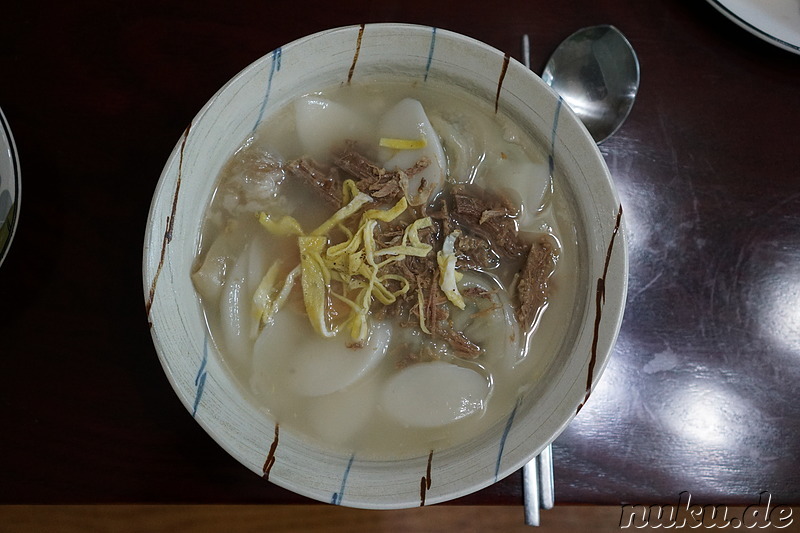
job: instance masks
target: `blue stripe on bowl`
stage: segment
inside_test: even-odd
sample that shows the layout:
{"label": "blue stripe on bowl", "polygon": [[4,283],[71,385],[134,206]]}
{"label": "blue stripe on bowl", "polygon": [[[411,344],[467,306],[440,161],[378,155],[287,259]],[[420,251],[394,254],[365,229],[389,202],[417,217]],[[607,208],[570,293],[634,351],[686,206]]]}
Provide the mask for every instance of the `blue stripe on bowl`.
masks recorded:
{"label": "blue stripe on bowl", "polygon": [[259,111],[259,115],[257,120],[253,127],[253,131],[255,131],[261,122],[268,102],[272,86],[273,77],[276,72],[280,70],[281,66],[282,49],[279,47],[272,51],[271,56],[272,60],[266,88],[265,95],[262,101],[261,107]]}
{"label": "blue stripe on bowl", "polygon": [[503,432],[501,437],[495,468],[495,482],[499,481],[499,472],[504,450],[505,443],[513,423],[517,410],[521,403],[522,397],[518,397],[514,407],[508,418]]}
{"label": "blue stripe on bowl", "polygon": [[437,27],[432,27],[431,39],[427,61],[425,70],[424,81],[428,81],[427,80],[431,65],[435,46]]}
{"label": "blue stripe on bowl", "polygon": [[335,505],[340,505],[342,500],[343,495],[345,490],[347,480],[355,455],[353,453],[350,457],[343,476],[341,483],[340,490],[332,495],[331,503]]}
{"label": "blue stripe on bowl", "polygon": [[202,360],[194,382],[197,389],[193,406],[192,417],[196,417],[197,410],[203,393],[207,375],[206,369],[208,358],[208,337],[206,334],[204,341]]}
{"label": "blue stripe on bowl", "polygon": [[558,99],[551,130],[551,141],[550,152],[548,156],[549,173],[551,180],[553,176],[554,166],[554,158],[556,134],[559,120],[560,113],[563,103],[563,99],[560,95]]}

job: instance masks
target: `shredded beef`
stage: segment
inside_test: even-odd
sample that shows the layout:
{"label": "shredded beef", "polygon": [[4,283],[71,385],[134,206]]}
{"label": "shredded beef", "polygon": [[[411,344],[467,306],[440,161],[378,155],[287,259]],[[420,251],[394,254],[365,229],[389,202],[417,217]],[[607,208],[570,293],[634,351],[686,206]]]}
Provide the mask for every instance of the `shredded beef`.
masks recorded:
{"label": "shredded beef", "polygon": [[360,191],[370,195],[381,203],[386,202],[396,202],[405,194],[404,179],[407,183],[407,176],[403,172],[397,171],[390,172],[376,164],[357,152],[349,150],[339,156],[334,162],[336,166],[354,179],[357,187]]}
{"label": "shredded beef", "polygon": [[316,162],[309,158],[302,158],[287,163],[285,167],[287,171],[290,175],[299,179],[313,190],[318,193],[320,197],[333,207],[337,209],[342,206],[342,181],[335,170],[326,170],[320,167]]}
{"label": "shredded beef", "polygon": [[487,239],[500,255],[513,258],[522,256],[528,251],[528,245],[519,237],[515,217],[519,210],[505,197],[474,186],[459,185],[452,190],[452,209],[453,217],[460,224],[466,227],[476,235]]}
{"label": "shredded beef", "polygon": [[463,359],[475,359],[480,355],[481,351],[480,347],[469,340],[463,333],[452,328],[443,328],[438,333],[454,350],[457,356]]}
{"label": "shredded beef", "polygon": [[429,294],[426,300],[427,311],[426,314],[428,328],[434,336],[441,336],[442,329],[453,329],[451,328],[442,328],[441,324],[449,318],[450,313],[447,299],[440,287],[438,283],[439,273],[433,270],[429,287]]}
{"label": "shredded beef", "polygon": [[517,289],[519,304],[515,314],[524,329],[529,329],[535,321],[539,313],[547,303],[550,289],[549,284],[549,279],[555,269],[557,257],[555,244],[550,236],[543,236],[532,245],[520,274]]}
{"label": "shredded beef", "polygon": [[443,236],[447,236],[455,229],[449,211],[448,203],[447,199],[448,195],[446,194],[440,198],[438,203],[439,205],[438,210],[430,213],[429,216],[438,222],[441,228],[442,234]]}
{"label": "shredded beef", "polygon": [[394,179],[378,184],[380,188],[375,187],[375,190],[370,186],[369,192],[373,198],[381,199],[386,198],[394,199],[402,196],[403,192],[399,179]]}
{"label": "shredded beef", "polygon": [[369,160],[361,154],[352,150],[349,150],[344,152],[335,159],[334,164],[356,179],[356,182],[373,183],[381,179],[387,173],[387,171]]}
{"label": "shredded beef", "polygon": [[430,159],[426,157],[422,157],[420,160],[415,163],[415,165],[410,168],[404,170],[404,173],[409,177],[413,176],[418,173],[422,171],[430,165]]}
{"label": "shredded beef", "polygon": [[490,291],[486,289],[476,286],[469,286],[460,291],[464,297],[477,298],[491,299],[492,294],[497,291]]}
{"label": "shredded beef", "polygon": [[411,167],[407,169],[390,171],[381,167],[356,151],[350,149],[339,155],[333,164],[356,180],[356,187],[361,191],[370,195],[380,203],[396,202],[404,196],[411,198],[416,196],[427,186],[423,178],[420,187],[420,191],[408,191],[409,178],[422,171],[430,165],[430,160],[424,156]]}
{"label": "shredded beef", "polygon": [[494,268],[498,265],[498,257],[492,250],[491,243],[486,239],[464,233],[456,239],[455,246],[455,250],[458,257],[458,267],[463,267],[478,270],[484,270]]}

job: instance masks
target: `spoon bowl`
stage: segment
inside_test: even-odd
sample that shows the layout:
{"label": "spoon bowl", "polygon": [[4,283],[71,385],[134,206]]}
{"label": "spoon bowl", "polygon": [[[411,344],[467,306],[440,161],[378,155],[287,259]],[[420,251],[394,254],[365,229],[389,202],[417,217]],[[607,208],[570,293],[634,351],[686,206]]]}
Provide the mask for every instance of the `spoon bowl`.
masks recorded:
{"label": "spoon bowl", "polygon": [[541,78],[558,93],[582,121],[597,144],[601,143],[616,132],[630,113],[638,90],[640,75],[638,57],[627,39],[616,27],[609,25],[599,25],[578,30],[562,42],[549,59]]}

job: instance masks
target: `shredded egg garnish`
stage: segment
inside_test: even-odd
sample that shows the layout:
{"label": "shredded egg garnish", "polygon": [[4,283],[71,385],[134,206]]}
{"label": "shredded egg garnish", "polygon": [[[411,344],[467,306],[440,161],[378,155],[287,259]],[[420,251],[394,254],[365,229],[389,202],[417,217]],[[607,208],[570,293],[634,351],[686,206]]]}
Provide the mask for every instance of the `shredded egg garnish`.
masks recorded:
{"label": "shredded egg garnish", "polygon": [[300,272],[300,265],[291,270],[284,281],[282,288],[278,289],[276,284],[278,272],[283,263],[278,259],[268,270],[255,292],[253,299],[253,313],[258,325],[258,330],[253,334],[257,334],[264,325],[268,323],[282,306],[289,294],[294,283],[296,277]]}
{"label": "shredded egg garnish", "polygon": [[424,148],[428,145],[426,139],[424,136],[417,139],[382,138],[381,138],[378,144],[382,147],[399,150],[412,150]]}
{"label": "shredded egg garnish", "polygon": [[[260,327],[267,323],[285,301],[299,273],[305,308],[312,326],[320,334],[326,337],[335,336],[343,327],[348,330],[353,340],[359,342],[365,340],[369,332],[367,316],[374,300],[388,306],[396,301],[397,297],[409,291],[410,283],[405,277],[385,271],[388,265],[409,256],[426,257],[433,247],[420,241],[419,231],[433,225],[430,217],[416,219],[404,229],[400,244],[380,249],[375,245],[374,232],[379,222],[391,222],[409,208],[405,196],[389,209],[369,209],[363,212],[355,232],[348,230],[344,223],[365,205],[373,201],[370,196],[359,191],[352,180],[345,180],[343,194],[346,204],[326,221],[310,233],[305,233],[297,220],[288,215],[275,222],[265,212],[258,215],[259,222],[269,232],[278,236],[296,237],[300,254],[300,264],[291,271],[279,291],[277,287],[277,274],[281,262],[276,262],[267,272],[255,293],[254,307]],[[343,302],[350,310],[345,320],[335,327],[329,324],[330,297]],[[330,231],[338,228],[346,236],[342,242],[331,244]],[[334,292],[331,281],[337,282],[342,292]]]}

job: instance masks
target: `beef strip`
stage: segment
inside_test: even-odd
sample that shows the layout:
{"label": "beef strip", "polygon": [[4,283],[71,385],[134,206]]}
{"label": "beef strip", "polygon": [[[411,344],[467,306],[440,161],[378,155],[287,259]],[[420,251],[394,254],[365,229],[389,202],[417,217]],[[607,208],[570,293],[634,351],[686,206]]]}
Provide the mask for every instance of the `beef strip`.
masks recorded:
{"label": "beef strip", "polygon": [[404,170],[405,174],[410,177],[422,171],[429,166],[431,162],[429,158],[423,157],[413,165],[413,166]]}
{"label": "beef strip", "polygon": [[474,185],[460,185],[453,188],[451,193],[452,199],[452,215],[457,222],[469,229],[472,233],[489,241],[497,253],[503,256],[512,258],[524,256],[529,246],[519,237],[516,222],[514,218],[518,213],[518,209],[513,205],[509,199],[499,194],[492,193]]}
{"label": "beef strip", "polygon": [[334,169],[325,170],[310,158],[302,158],[288,162],[284,167],[289,175],[299,179],[318,194],[327,203],[336,209],[342,207],[342,180],[338,177],[338,172]]}
{"label": "beef strip", "polygon": [[454,350],[456,356],[465,359],[475,359],[482,353],[480,347],[468,339],[464,333],[453,328],[449,320],[449,312],[448,301],[438,284],[438,272],[434,270],[431,274],[424,305],[426,309],[426,326],[434,338],[440,338],[446,341]]}
{"label": "beef strip", "polygon": [[[430,165],[430,160],[424,156],[411,167],[407,169],[388,170],[381,167],[356,151],[349,149],[338,156],[334,161],[334,165],[356,180],[356,185],[359,190],[370,195],[380,203],[396,202],[404,196],[409,197],[417,195],[420,191],[412,191],[410,196],[408,194],[408,181],[409,177],[419,173]],[[425,187],[425,180],[422,180],[421,189]]]}
{"label": "beef strip", "polygon": [[454,231],[454,225],[450,215],[447,199],[448,195],[442,195],[438,202],[438,210],[429,213],[429,215],[433,220],[437,221],[441,228],[442,236],[445,237]]}
{"label": "beef strip", "polygon": [[468,234],[463,232],[456,240],[455,245],[455,251],[458,258],[457,266],[477,270],[484,270],[498,267],[499,259],[492,249],[491,245],[487,239]]}
{"label": "beef strip", "polygon": [[386,170],[372,162],[361,154],[352,150],[347,150],[334,159],[334,165],[340,168],[355,179],[357,183],[362,182],[365,184],[371,184],[377,182],[386,174]]}
{"label": "beef strip", "polygon": [[532,244],[524,265],[519,274],[519,279],[517,287],[518,307],[515,313],[518,320],[524,329],[528,329],[533,325],[541,311],[548,301],[550,289],[549,284],[549,279],[555,269],[557,259],[556,244],[549,235],[544,235]]}
{"label": "beef strip", "polygon": [[437,210],[430,213],[431,218],[435,220],[441,228],[441,232],[444,238],[457,229],[461,229],[461,235],[455,240],[455,250],[458,261],[457,268],[466,268],[476,270],[483,270],[495,268],[499,263],[499,258],[493,250],[490,242],[485,238],[474,235],[471,231],[454,223],[448,204],[452,199],[451,193],[443,194],[437,206]]}
{"label": "beef strip", "polygon": [[463,332],[450,328],[442,328],[436,332],[441,337],[454,349],[456,355],[463,359],[475,359],[481,354],[481,348],[466,337]]}
{"label": "beef strip", "polygon": [[393,203],[400,199],[405,193],[404,181],[407,182],[407,175],[399,171],[388,171],[374,163],[358,152],[347,150],[335,159],[333,164],[355,180],[356,186],[360,191],[370,195],[380,203]]}

